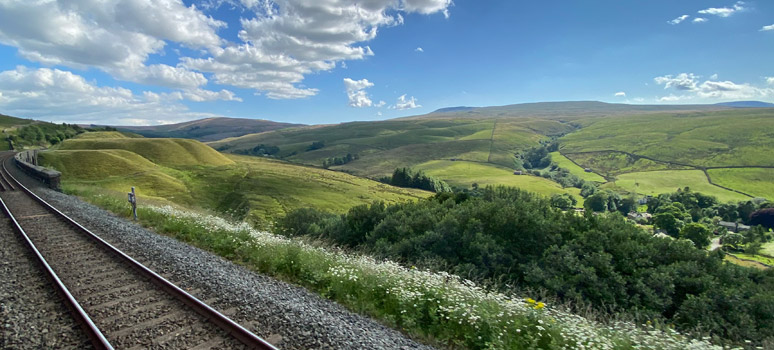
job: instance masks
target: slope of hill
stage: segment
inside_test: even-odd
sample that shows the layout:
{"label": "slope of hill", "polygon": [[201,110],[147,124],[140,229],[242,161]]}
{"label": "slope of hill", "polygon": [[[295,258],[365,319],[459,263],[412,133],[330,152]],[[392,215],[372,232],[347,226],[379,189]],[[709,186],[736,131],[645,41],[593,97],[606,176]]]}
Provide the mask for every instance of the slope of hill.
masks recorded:
{"label": "slope of hill", "polygon": [[140,199],[161,205],[170,204],[200,208],[249,220],[265,226],[291,209],[309,207],[341,213],[356,205],[369,204],[377,200],[393,203],[428,197],[431,193],[419,190],[399,188],[343,173],[291,164],[274,160],[232,155],[226,156],[195,140],[128,138],[124,137],[95,139],[87,138],[66,140],[55,150],[42,152],[40,157],[42,164],[63,172],[63,189],[71,193],[107,195],[123,199],[130,187],[135,187]]}
{"label": "slope of hill", "polygon": [[133,152],[157,164],[164,166],[185,166],[208,165],[213,166],[233,164],[231,160],[206,145],[194,140],[180,139],[162,139],[128,138],[81,139],[68,140],[62,143],[59,149],[64,150],[95,150],[118,149]]}
{"label": "slope of hill", "polygon": [[33,122],[33,120],[29,119],[24,119],[10,116],[2,114],[0,114],[0,126],[1,128],[5,128],[15,126],[25,125],[29,124]]}
{"label": "slope of hill", "polygon": [[[438,110],[430,114],[376,122],[356,122],[298,129],[288,129],[221,140],[210,144],[221,152],[246,153],[258,146],[277,146],[280,150],[275,156],[294,162],[322,167],[326,159],[354,155],[356,160],[331,168],[373,178],[389,175],[395,168],[407,166],[443,174],[441,178],[462,188],[475,183],[488,183],[499,178],[494,184],[508,185],[537,182],[500,176],[490,177],[485,181],[478,175],[501,173],[506,169],[516,169],[515,154],[551,138],[567,134],[592,123],[599,118],[670,113],[678,114],[732,110],[728,107],[709,105],[687,105],[675,106],[610,104],[599,102],[550,102],[491,107],[453,107]],[[476,171],[466,172],[468,176],[460,175],[458,161],[475,163]],[[544,195],[556,193],[554,186],[530,186]]]}
{"label": "slope of hill", "polygon": [[160,138],[186,138],[195,139],[201,141],[213,141],[231,137],[235,137],[253,133],[258,133],[292,127],[302,126],[299,124],[283,123],[257,119],[227,118],[208,118],[204,119],[174,124],[151,126],[117,126],[118,130],[130,131],[147,137]]}

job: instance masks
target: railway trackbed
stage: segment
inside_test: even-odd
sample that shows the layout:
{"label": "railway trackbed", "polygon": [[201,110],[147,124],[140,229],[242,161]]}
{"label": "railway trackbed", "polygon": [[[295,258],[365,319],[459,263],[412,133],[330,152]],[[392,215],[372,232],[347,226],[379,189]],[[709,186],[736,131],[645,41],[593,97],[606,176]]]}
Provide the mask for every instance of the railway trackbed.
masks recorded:
{"label": "railway trackbed", "polygon": [[97,236],[50,205],[26,188],[8,172],[4,160],[0,172],[0,207],[37,258],[78,322],[96,349],[272,349],[276,348],[142,265]]}

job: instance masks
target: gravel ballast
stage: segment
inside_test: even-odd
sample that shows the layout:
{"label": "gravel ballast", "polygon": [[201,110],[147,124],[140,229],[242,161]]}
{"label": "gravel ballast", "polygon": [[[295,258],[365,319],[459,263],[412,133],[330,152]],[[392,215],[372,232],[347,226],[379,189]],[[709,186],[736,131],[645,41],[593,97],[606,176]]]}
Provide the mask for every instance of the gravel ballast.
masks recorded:
{"label": "gravel ballast", "polygon": [[46,278],[40,265],[20,237],[4,214],[0,214],[3,218],[0,224],[0,292],[0,349],[90,349],[92,345],[70,314],[63,301],[56,293],[53,286]]}
{"label": "gravel ballast", "polygon": [[[74,197],[37,186],[34,191],[54,206],[109,242],[198,298],[204,301],[260,336],[282,349],[434,349],[414,341],[397,331],[368,318],[352,313],[341,306],[304,289],[254,272],[205,251],[148,230]],[[9,169],[13,174],[19,174],[13,169]]]}

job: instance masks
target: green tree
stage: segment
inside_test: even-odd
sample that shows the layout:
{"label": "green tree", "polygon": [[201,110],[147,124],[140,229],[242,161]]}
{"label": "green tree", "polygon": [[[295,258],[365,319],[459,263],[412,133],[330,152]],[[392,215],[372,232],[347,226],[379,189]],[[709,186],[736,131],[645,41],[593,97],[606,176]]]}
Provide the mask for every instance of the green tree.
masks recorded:
{"label": "green tree", "polygon": [[673,213],[667,212],[663,212],[655,215],[653,219],[655,227],[661,229],[665,231],[671,236],[677,238],[683,225],[683,221],[675,217]]}
{"label": "green tree", "polygon": [[702,224],[694,223],[689,223],[682,228],[679,235],[681,239],[682,238],[687,239],[693,242],[695,246],[699,249],[703,249],[711,243],[711,238],[712,234],[710,230]]}
{"label": "green tree", "polygon": [[577,201],[572,195],[565,193],[561,194],[556,194],[552,195],[550,200],[551,202],[551,206],[562,210],[568,210],[573,208],[577,203]]}
{"label": "green tree", "polygon": [[584,207],[587,211],[602,212],[608,210],[608,193],[605,191],[600,191],[586,198],[584,202]]}

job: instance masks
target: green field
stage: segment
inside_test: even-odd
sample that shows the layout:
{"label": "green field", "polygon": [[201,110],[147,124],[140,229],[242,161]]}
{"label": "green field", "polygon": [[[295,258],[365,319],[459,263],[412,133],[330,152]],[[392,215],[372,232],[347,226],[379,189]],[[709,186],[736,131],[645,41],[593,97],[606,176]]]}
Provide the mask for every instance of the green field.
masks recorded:
{"label": "green field", "polygon": [[669,113],[629,116],[612,116],[592,119],[581,129],[565,136],[560,140],[563,154],[583,152],[621,151],[649,157],[660,161],[673,162],[696,166],[774,166],[774,153],[765,151],[774,148],[774,109],[758,108],[744,108],[724,111],[705,112]]}
{"label": "green field", "polygon": [[591,181],[603,183],[606,182],[605,178],[595,173],[591,172],[586,172],[585,169],[579,166],[563,155],[559,152],[552,152],[551,157],[552,161],[556,163],[560,167],[569,170],[570,173],[577,176],[582,179],[587,181]]}
{"label": "green field", "polygon": [[[203,144],[193,140],[116,138],[112,139],[82,139],[65,141],[60,149],[41,153],[41,163],[62,172],[64,190],[76,193],[100,193],[120,198],[134,185],[140,200],[160,205],[170,204],[203,209],[250,219],[253,223],[266,224],[290,210],[303,207],[311,207],[341,213],[356,205],[367,204],[379,200],[391,203],[429,197],[432,193],[419,190],[400,188],[343,173],[261,158],[220,154]],[[172,146],[174,153],[159,154],[156,150]],[[105,149],[72,149],[86,147],[105,147]],[[207,162],[197,162],[203,158]]]}
{"label": "green field", "polygon": [[438,160],[419,164],[416,168],[424,171],[429,175],[439,178],[456,187],[469,188],[474,182],[482,187],[488,185],[499,185],[515,187],[547,196],[562,193],[568,193],[576,197],[582,207],[583,200],[577,188],[563,188],[556,183],[547,179],[530,175],[514,175],[513,170],[490,164],[461,161]]}
{"label": "green field", "polygon": [[640,172],[618,175],[616,181],[610,184],[629,192],[633,192],[644,195],[657,195],[663,193],[670,193],[675,191],[680,188],[688,187],[693,191],[715,196],[722,202],[731,201],[741,201],[750,198],[741,194],[723,189],[710,184],[702,171],[698,170],[670,170],[666,171],[660,171]]}
{"label": "green field", "polygon": [[762,197],[774,200],[774,169],[768,168],[728,168],[724,169],[709,169],[708,172],[713,182],[719,185],[737,190],[751,195],[757,197]]}

